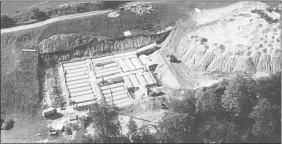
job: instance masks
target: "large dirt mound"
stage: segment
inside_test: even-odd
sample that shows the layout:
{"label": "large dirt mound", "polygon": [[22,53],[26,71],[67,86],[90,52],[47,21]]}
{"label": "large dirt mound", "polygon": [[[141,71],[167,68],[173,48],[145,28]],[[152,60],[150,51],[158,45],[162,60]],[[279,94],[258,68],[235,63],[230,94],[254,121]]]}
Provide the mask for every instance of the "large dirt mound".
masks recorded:
{"label": "large dirt mound", "polygon": [[281,31],[280,20],[280,14],[277,12],[270,12],[268,5],[258,2],[239,2],[226,7],[217,9],[206,10],[199,14],[194,14],[193,18],[197,25],[192,28],[185,26],[180,26],[174,30],[163,44],[164,50],[169,53],[173,53],[180,59],[190,68],[195,71],[206,72],[223,72],[228,73],[241,72],[245,73],[266,72],[274,72],[281,71],[281,60],[280,35]]}

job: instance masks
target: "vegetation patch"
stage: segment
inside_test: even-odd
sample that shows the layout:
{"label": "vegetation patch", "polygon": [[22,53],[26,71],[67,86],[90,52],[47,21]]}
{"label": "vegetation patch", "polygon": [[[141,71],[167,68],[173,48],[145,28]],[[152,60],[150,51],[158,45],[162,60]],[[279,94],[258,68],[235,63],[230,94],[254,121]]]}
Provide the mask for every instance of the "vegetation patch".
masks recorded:
{"label": "vegetation patch", "polygon": [[6,14],[1,14],[1,28],[8,28],[13,26],[29,24],[41,21],[54,17],[65,15],[80,13],[98,10],[103,10],[116,8],[121,5],[126,3],[128,2],[114,1],[105,1],[101,2],[94,2],[96,3],[88,2],[72,2],[59,5],[55,8],[51,8],[39,9],[37,6],[25,8],[26,9],[17,10],[16,13],[8,15]]}

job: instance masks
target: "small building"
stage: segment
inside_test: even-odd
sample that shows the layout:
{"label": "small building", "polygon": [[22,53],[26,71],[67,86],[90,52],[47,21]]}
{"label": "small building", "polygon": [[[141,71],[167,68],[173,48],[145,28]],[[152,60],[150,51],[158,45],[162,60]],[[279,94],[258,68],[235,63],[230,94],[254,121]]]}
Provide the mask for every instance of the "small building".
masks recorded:
{"label": "small building", "polygon": [[42,113],[42,117],[46,117],[45,118],[52,115],[57,113],[57,109],[52,107],[50,107],[48,108],[43,110]]}
{"label": "small building", "polygon": [[125,37],[127,37],[133,34],[129,31],[125,31],[124,34]]}
{"label": "small building", "polygon": [[198,13],[202,13],[202,11],[200,9],[196,8],[195,7],[195,12]]}

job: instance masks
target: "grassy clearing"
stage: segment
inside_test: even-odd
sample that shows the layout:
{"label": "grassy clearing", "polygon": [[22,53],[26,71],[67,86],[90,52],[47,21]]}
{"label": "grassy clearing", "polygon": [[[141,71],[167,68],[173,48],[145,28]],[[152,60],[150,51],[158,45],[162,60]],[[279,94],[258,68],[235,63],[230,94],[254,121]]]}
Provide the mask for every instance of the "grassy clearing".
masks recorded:
{"label": "grassy clearing", "polygon": [[42,33],[39,37],[39,41],[40,41],[53,35],[59,34],[82,33],[91,33],[98,36],[104,36],[112,38],[118,38],[123,37],[123,31],[129,30],[133,32],[133,34],[150,34],[154,33],[158,30],[162,29],[175,24],[177,20],[181,19],[188,18],[187,13],[175,7],[180,7],[181,3],[173,3],[169,4],[165,3],[154,4],[154,10],[149,14],[138,15],[130,11],[123,11],[119,17],[115,18],[110,18],[105,14],[93,17],[87,17],[65,21],[62,21],[51,24],[44,29]]}
{"label": "grassy clearing", "polygon": [[[45,125],[47,125],[48,121],[40,119],[40,115],[36,116],[31,118],[33,119],[27,118],[15,118],[16,122],[13,129],[12,129],[8,131],[2,131],[1,129],[1,143],[31,143],[37,141],[38,141],[42,138],[48,137],[47,128]],[[40,137],[36,137],[36,133],[37,134],[40,133],[41,135]]]}

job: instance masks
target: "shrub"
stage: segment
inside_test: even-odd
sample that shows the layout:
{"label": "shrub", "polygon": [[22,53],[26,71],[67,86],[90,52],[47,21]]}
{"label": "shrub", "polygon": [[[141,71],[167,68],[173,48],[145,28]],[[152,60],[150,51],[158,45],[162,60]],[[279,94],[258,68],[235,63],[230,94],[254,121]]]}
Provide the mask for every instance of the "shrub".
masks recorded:
{"label": "shrub", "polygon": [[1,28],[6,28],[11,27],[15,24],[14,20],[7,15],[5,14],[1,14]]}

